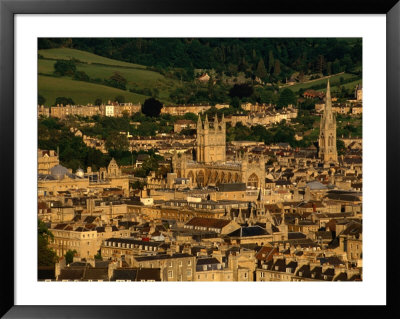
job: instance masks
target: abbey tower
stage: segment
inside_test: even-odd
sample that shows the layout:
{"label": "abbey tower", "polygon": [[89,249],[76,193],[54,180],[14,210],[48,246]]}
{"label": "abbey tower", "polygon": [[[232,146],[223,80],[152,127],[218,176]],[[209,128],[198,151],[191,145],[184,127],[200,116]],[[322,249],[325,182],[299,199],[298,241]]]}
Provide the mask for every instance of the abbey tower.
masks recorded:
{"label": "abbey tower", "polygon": [[336,116],[333,114],[329,78],[328,80],[326,94],[325,103],[325,107],[323,115],[321,119],[320,125],[319,146],[319,157],[323,162],[324,164],[337,163],[338,161],[336,142]]}
{"label": "abbey tower", "polygon": [[206,118],[203,125],[199,115],[197,126],[197,149],[196,158],[198,163],[226,162],[226,126],[223,115],[221,122],[218,122],[217,116],[215,116],[213,125],[211,127],[206,114]]}

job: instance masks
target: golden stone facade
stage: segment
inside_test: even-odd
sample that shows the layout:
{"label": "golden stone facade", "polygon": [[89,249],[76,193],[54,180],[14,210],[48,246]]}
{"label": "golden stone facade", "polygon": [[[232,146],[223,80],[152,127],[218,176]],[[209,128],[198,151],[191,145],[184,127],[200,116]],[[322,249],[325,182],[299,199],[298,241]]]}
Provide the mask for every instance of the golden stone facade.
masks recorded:
{"label": "golden stone facade", "polygon": [[197,128],[196,162],[183,154],[179,157],[175,151],[173,158],[173,170],[177,175],[178,178],[186,178],[190,179],[192,184],[198,187],[217,185],[223,183],[246,183],[247,186],[256,189],[265,187],[265,159],[262,155],[257,159],[250,160],[248,152],[242,155],[238,155],[236,159],[232,161],[226,161],[226,130],[224,117],[219,123],[216,117],[211,128],[207,116],[203,124],[199,117]]}

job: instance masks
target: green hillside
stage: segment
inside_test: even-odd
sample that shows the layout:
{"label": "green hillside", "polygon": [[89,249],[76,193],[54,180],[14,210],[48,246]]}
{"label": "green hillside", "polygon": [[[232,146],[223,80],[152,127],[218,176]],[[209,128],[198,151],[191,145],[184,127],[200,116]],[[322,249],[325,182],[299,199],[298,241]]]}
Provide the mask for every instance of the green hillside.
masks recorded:
{"label": "green hillside", "polygon": [[139,68],[143,69],[147,68],[145,66],[112,59],[107,58],[88,52],[74,49],[66,48],[56,48],[52,49],[38,50],[38,54],[47,59],[65,60],[76,59],[82,62],[89,63],[97,63],[101,64],[118,66]]}
{"label": "green hillside", "polygon": [[89,83],[80,81],[76,81],[66,78],[58,78],[47,76],[39,75],[38,80],[38,88],[39,92],[46,100],[45,105],[52,105],[57,97],[63,96],[66,97],[71,97],[75,103],[85,105],[89,103],[94,103],[95,98],[100,98],[104,101],[113,100],[116,96],[121,95],[125,97],[125,101],[129,101],[135,103],[140,102],[142,103],[147,98],[146,96],[133,93],[102,85]]}
{"label": "green hillside", "polygon": [[[290,89],[294,92],[296,92],[300,89],[308,89],[312,87],[312,86],[324,84],[322,85],[326,86],[327,80],[327,76],[326,78],[313,80],[308,82],[295,84],[290,86],[284,86]],[[343,80],[345,80],[356,77],[355,75],[346,73],[340,73],[342,74],[338,74],[330,76],[329,79],[331,84],[332,88],[336,86],[340,83],[340,79],[343,78]],[[360,83],[361,81],[362,80],[357,81]],[[319,90],[323,90],[325,89],[321,89]]]}
{"label": "green hillside", "polygon": [[[163,75],[157,72],[145,69],[145,66],[115,60],[106,58],[87,52],[71,49],[60,48],[56,49],[38,50],[41,57],[38,61],[39,85],[39,94],[46,98],[46,105],[50,105],[54,103],[56,97],[63,96],[70,97],[77,103],[83,104],[92,103],[97,97],[108,96],[108,99],[114,99],[115,95],[124,95],[126,102],[132,102],[134,103],[143,101],[151,95],[151,90],[157,89],[157,98],[164,102],[170,102],[169,93],[178,86],[178,81],[167,78]],[[110,87],[100,84],[77,81],[73,80],[72,77],[53,77],[55,60],[68,60],[73,58],[75,61],[77,71],[83,71],[92,79],[97,79],[102,80],[109,79],[113,74],[118,73],[127,80],[126,91]],[[129,92],[130,88],[142,94]],[[51,84],[52,81],[58,84]],[[114,94],[111,98],[109,94]]]}

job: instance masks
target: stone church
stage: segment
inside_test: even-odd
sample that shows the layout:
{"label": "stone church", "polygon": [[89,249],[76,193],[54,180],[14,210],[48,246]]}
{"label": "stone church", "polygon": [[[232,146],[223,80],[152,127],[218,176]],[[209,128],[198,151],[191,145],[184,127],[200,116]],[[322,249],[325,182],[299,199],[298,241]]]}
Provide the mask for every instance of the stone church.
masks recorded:
{"label": "stone church", "polygon": [[198,187],[211,186],[216,186],[223,183],[243,183],[252,188],[256,189],[265,187],[265,159],[262,155],[259,159],[250,160],[248,153],[236,156],[235,160],[229,161],[226,160],[226,125],[223,115],[220,122],[216,116],[213,121],[209,122],[207,115],[203,123],[199,116],[197,124],[197,139],[193,159],[184,154],[180,156],[175,152],[172,160],[173,172],[176,173],[178,178],[187,178],[191,180],[192,184]]}
{"label": "stone church", "polygon": [[337,150],[336,141],[336,117],[332,110],[332,104],[329,79],[328,81],[326,93],[324,114],[323,112],[320,124],[319,147],[319,157],[323,163],[327,165],[332,164],[337,164],[338,162]]}

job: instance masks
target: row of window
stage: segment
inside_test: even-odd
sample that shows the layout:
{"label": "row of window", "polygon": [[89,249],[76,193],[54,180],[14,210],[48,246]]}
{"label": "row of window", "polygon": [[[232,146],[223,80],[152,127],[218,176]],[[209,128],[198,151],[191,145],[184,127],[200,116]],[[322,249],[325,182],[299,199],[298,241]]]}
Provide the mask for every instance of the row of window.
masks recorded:
{"label": "row of window", "polygon": [[[134,244],[121,243],[111,242],[105,241],[105,245],[106,247],[110,247],[129,248],[138,248],[142,250],[151,251],[156,251],[159,249],[155,246],[142,245]],[[122,237],[122,234],[121,235]]]}

